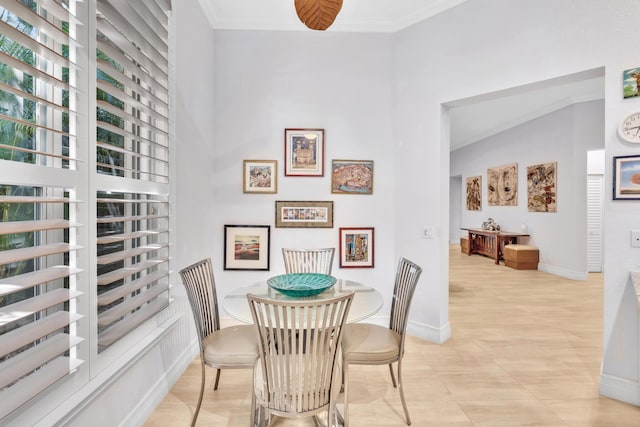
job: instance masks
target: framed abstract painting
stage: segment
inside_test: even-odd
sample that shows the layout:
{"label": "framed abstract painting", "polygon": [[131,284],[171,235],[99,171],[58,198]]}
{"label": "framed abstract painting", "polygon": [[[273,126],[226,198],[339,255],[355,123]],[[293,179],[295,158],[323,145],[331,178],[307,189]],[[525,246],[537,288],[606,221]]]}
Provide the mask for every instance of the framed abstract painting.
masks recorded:
{"label": "framed abstract painting", "polygon": [[339,251],[340,258],[339,262],[340,268],[374,268],[374,227],[342,227],[338,229],[340,242]]}

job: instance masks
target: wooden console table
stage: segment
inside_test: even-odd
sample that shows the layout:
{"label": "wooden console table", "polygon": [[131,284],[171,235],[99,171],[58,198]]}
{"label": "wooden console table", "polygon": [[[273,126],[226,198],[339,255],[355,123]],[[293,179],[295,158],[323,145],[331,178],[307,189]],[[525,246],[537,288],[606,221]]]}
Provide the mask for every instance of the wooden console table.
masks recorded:
{"label": "wooden console table", "polygon": [[477,253],[493,258],[496,265],[503,257],[503,249],[505,245],[516,243],[519,237],[528,237],[528,234],[503,231],[491,231],[473,228],[461,228],[468,232],[468,247],[467,254],[470,255]]}

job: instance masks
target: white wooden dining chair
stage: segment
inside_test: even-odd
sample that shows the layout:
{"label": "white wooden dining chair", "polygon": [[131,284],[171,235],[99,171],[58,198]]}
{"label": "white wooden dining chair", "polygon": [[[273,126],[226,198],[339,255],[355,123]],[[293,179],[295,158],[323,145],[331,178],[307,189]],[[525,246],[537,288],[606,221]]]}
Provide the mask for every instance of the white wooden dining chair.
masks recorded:
{"label": "white wooden dining chair", "polygon": [[192,427],[196,423],[203,397],[206,373],[205,365],[217,369],[214,390],[217,390],[220,376],[221,369],[238,368],[254,368],[258,353],[257,337],[252,325],[238,325],[221,328],[220,324],[215,284],[211,260],[207,258],[181,270],[180,274],[186,290],[195,323],[200,350],[201,370],[201,384],[198,402],[192,420]]}
{"label": "white wooden dining chair", "polygon": [[249,294],[248,298],[256,333],[259,337],[259,359],[254,370],[254,392],[252,396],[251,426],[269,426],[273,416],[292,418],[310,417],[326,411],[326,426],[337,425],[336,399],[340,391],[341,377],[340,350],[344,327],[354,294],[350,292],[341,296],[319,300],[273,300]]}
{"label": "white wooden dining chair", "polygon": [[[406,259],[401,257],[396,274],[392,302],[389,327],[366,323],[352,323],[346,326],[342,346],[343,353],[344,387],[344,425],[348,427],[349,419],[348,399],[349,387],[349,365],[381,365],[388,364],[393,385],[398,388],[407,424],[411,425],[411,421],[405,399],[402,383],[402,360],[404,352],[405,337],[410,306],[418,280],[422,271],[421,267]],[[397,362],[397,373],[398,379],[397,384],[393,368],[393,362]]]}
{"label": "white wooden dining chair", "polygon": [[301,249],[283,248],[282,250],[286,273],[317,273],[330,275],[332,268],[335,248]]}

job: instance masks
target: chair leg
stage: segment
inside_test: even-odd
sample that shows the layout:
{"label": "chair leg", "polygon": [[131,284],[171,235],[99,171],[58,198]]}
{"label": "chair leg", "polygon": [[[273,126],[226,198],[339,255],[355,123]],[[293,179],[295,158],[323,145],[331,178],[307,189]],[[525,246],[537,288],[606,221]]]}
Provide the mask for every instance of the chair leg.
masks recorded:
{"label": "chair leg", "polygon": [[409,414],[407,405],[405,399],[402,383],[401,369],[402,365],[402,360],[401,358],[398,362],[398,387],[402,404],[406,419],[406,421],[407,425],[411,425],[411,420]]}
{"label": "chair leg", "polygon": [[397,385],[393,369],[393,364],[391,363],[387,366],[389,366],[390,375],[392,380],[393,387],[396,388],[397,388]]}
{"label": "chair leg", "polygon": [[251,411],[250,409],[250,427],[257,427],[256,422],[256,410],[257,412],[256,404],[256,400],[255,393],[252,389]]}
{"label": "chair leg", "polygon": [[191,427],[195,427],[198,415],[200,410],[204,392],[206,371],[204,361],[201,357],[201,384],[199,396],[198,400],[197,405],[192,418]]}
{"label": "chair leg", "polygon": [[343,361],[343,374],[344,394],[343,399],[344,397],[344,402],[343,423],[344,427],[349,427],[349,411],[348,404],[349,406],[348,395],[349,388],[348,367],[346,361]]}
{"label": "chair leg", "polygon": [[214,390],[217,390],[218,388],[219,380],[221,372],[221,369],[217,369],[215,382],[214,385]]}

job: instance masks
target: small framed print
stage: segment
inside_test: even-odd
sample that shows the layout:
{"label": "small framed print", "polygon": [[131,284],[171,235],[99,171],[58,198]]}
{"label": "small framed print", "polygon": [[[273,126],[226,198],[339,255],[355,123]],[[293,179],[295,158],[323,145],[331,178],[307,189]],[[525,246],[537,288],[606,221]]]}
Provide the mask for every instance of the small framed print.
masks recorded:
{"label": "small framed print", "polygon": [[264,194],[277,193],[277,160],[244,160],[243,165],[243,193],[260,193]]}
{"label": "small framed print", "polygon": [[613,183],[613,200],[640,200],[640,155],[634,155],[630,156],[619,156],[613,158],[614,162],[613,167],[614,174]]}
{"label": "small framed print", "polygon": [[340,244],[339,248],[340,256],[340,268],[374,268],[374,227],[364,227],[352,228],[340,227],[339,232]]}
{"label": "small framed print", "polygon": [[278,228],[284,227],[295,228],[333,228],[333,201],[276,201],[275,223]]}
{"label": "small framed print", "polygon": [[324,129],[285,129],[285,176],[295,176],[318,177],[324,176]]}
{"label": "small framed print", "polygon": [[224,234],[224,270],[269,270],[270,256],[270,225],[225,225]]}
{"label": "small framed print", "polygon": [[369,160],[332,160],[332,185],[331,192],[335,194],[373,194],[373,161]]}
{"label": "small framed print", "polygon": [[626,98],[636,97],[640,95],[640,66],[639,68],[635,68],[624,70],[623,75],[623,97]]}

